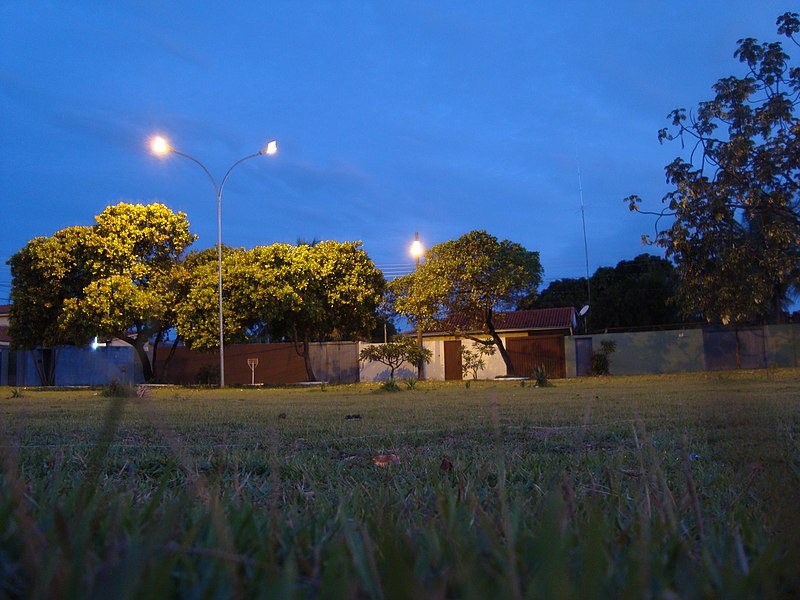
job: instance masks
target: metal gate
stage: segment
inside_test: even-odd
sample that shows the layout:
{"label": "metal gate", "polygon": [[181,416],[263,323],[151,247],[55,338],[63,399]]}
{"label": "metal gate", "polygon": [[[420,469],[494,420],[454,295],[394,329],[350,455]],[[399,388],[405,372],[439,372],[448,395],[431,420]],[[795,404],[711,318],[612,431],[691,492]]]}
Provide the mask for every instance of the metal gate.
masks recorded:
{"label": "metal gate", "polygon": [[591,375],[592,339],[593,338],[588,337],[584,338],[575,338],[576,362],[576,376],[587,376]]}
{"label": "metal gate", "polygon": [[564,343],[564,337],[560,335],[544,335],[514,338],[507,338],[506,345],[510,360],[514,368],[514,375],[532,378],[535,367],[544,366],[548,378],[565,378],[566,374]]}

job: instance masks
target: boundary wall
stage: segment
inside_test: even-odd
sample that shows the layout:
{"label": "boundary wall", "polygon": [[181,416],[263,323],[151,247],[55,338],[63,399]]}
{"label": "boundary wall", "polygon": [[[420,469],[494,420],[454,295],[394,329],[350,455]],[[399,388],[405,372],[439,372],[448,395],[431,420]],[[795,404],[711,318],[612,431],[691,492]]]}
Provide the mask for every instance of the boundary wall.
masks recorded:
{"label": "boundary wall", "polygon": [[[616,342],[616,351],[609,356],[611,374],[618,375],[656,374],[723,370],[800,367],[800,323],[730,329],[712,328],[567,336],[563,338],[566,377],[588,375],[591,353],[599,349],[602,341],[608,340]],[[57,348],[55,384],[60,386],[81,385],[105,385],[112,382],[141,383],[141,368],[133,349],[127,346],[102,346],[97,349],[67,347]],[[265,384],[285,384],[305,382],[307,377],[303,360],[292,343],[242,344],[226,346],[226,384],[251,384],[251,372],[246,359],[259,358],[255,373],[255,382]],[[379,363],[361,363],[358,358],[360,350],[370,344],[355,342],[330,342],[311,344],[311,363],[317,380],[333,383],[382,382],[389,378],[389,368]],[[215,352],[205,353],[178,348],[162,380],[167,383],[196,384],[203,372],[213,371],[218,364],[218,356]],[[40,385],[35,353],[27,351],[10,351],[4,346],[0,354],[0,384],[19,387]],[[425,366],[424,377],[430,380],[445,380],[445,342],[459,339],[424,340],[424,346],[432,352],[432,361]],[[477,375],[483,380],[505,375],[505,366],[499,353],[485,357],[486,367]],[[417,377],[416,367],[405,362],[394,375],[398,379]],[[160,348],[159,358],[160,365],[169,353],[169,348]],[[462,338],[461,344],[469,347],[473,342]]]}

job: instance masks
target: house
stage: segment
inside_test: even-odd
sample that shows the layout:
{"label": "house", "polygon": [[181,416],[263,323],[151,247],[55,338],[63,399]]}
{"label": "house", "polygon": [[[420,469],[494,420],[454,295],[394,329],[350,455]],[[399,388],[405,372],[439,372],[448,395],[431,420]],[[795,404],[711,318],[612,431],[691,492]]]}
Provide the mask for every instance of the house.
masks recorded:
{"label": "house", "polygon": [[[492,378],[505,375],[532,376],[534,367],[544,366],[549,378],[566,378],[565,337],[571,335],[576,324],[576,313],[573,307],[514,311],[496,313],[494,322],[496,331],[503,341],[514,368],[514,373],[507,373],[505,364],[499,352],[485,358],[486,366],[479,374],[480,378]],[[439,331],[424,331],[422,335],[424,346],[433,352],[432,361],[425,366],[424,375],[427,380],[462,380],[461,346],[471,349],[474,343],[470,338],[489,339],[487,332],[465,330],[466,320],[455,317],[448,320]]]}
{"label": "house", "polygon": [[0,306],[0,386],[13,385],[16,383],[15,371],[16,357],[12,362],[11,357],[15,355],[11,350],[11,338],[9,334],[9,326],[10,304],[4,304]]}

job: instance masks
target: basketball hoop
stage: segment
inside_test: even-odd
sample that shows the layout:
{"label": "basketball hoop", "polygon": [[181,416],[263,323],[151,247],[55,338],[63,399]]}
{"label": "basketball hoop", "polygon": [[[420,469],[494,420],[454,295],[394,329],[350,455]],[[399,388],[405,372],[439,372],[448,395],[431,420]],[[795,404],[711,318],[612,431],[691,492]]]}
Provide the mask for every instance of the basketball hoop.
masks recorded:
{"label": "basketball hoop", "polygon": [[247,361],[249,367],[251,371],[251,385],[255,385],[255,369],[259,362],[259,358],[248,358]]}

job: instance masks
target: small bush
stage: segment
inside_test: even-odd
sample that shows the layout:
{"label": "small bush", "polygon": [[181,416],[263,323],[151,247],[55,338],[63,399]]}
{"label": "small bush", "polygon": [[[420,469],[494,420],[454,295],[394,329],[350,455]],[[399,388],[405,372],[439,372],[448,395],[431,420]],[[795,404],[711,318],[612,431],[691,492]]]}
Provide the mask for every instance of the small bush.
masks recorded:
{"label": "small bush", "polygon": [[203,365],[198,371],[196,378],[197,383],[201,385],[219,385],[220,381],[220,370],[219,365]]}
{"label": "small bush", "polygon": [[597,376],[608,375],[610,374],[610,364],[609,357],[616,349],[616,342],[609,340],[605,340],[601,342],[601,349],[592,353],[591,360],[591,370],[592,374]]}
{"label": "small bush", "polygon": [[108,386],[104,387],[100,396],[112,398],[123,398],[134,397],[136,393],[135,389],[129,384],[117,380],[113,380]]}
{"label": "small bush", "polygon": [[23,397],[23,393],[21,389],[17,388],[12,388],[11,390],[11,394],[10,398],[21,398]]}
{"label": "small bush", "polygon": [[494,355],[495,351],[495,347],[491,345],[473,343],[472,350],[464,346],[460,346],[462,367],[462,377],[466,378],[471,373],[474,381],[478,379],[478,373],[486,367],[485,357]]}
{"label": "small bush", "polygon": [[536,383],[536,387],[545,387],[549,386],[548,377],[544,365],[539,365],[534,368],[533,373],[533,377]]}
{"label": "small bush", "polygon": [[402,391],[400,387],[397,383],[395,379],[391,378],[380,386],[380,390],[388,392],[397,392]]}
{"label": "small bush", "polygon": [[418,382],[418,379],[415,377],[411,377],[404,379],[403,382],[409,390],[413,390]]}

